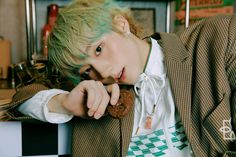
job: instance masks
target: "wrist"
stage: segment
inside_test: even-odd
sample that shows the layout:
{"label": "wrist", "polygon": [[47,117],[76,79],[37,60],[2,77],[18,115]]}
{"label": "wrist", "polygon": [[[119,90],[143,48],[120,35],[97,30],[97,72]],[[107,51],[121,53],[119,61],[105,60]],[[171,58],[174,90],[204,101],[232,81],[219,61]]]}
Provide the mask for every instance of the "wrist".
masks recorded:
{"label": "wrist", "polygon": [[71,114],[65,107],[64,109],[64,104],[63,106],[64,101],[66,98],[68,94],[66,93],[62,93],[57,95],[56,95],[52,97],[50,101],[49,101],[47,105],[48,107],[49,112],[52,112],[66,114]]}

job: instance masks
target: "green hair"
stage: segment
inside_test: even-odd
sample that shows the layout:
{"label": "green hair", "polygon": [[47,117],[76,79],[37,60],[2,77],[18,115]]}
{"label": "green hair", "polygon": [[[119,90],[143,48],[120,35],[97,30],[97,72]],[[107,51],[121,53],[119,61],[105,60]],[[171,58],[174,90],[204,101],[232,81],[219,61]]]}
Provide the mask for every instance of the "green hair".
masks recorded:
{"label": "green hair", "polygon": [[55,26],[50,34],[48,41],[49,58],[52,63],[56,66],[61,73],[71,79],[74,83],[78,83],[82,80],[79,76],[78,70],[82,65],[77,61],[87,57],[86,53],[84,52],[86,47],[97,41],[105,34],[111,31],[115,31],[113,25],[113,17],[118,14],[122,15],[129,21],[132,33],[137,34],[137,30],[135,26],[132,18],[128,9],[119,7],[114,1],[110,0],[76,0],[69,5],[61,9],[60,9]]}

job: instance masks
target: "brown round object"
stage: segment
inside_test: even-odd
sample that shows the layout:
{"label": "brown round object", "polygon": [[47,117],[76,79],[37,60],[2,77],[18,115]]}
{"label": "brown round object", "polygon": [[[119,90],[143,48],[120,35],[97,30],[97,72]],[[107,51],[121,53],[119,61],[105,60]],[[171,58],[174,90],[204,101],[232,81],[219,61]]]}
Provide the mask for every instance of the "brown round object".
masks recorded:
{"label": "brown round object", "polygon": [[122,89],[120,91],[120,97],[116,105],[111,105],[109,104],[107,108],[108,114],[115,118],[122,118],[126,115],[127,115],[130,110],[132,107],[134,103],[134,94],[132,90]]}

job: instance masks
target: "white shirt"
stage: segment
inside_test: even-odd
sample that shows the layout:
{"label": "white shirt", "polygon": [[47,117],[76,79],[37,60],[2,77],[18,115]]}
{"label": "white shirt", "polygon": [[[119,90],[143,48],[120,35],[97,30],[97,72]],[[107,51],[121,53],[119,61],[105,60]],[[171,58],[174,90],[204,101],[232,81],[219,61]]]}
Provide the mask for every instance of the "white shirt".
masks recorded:
{"label": "white shirt", "polygon": [[[139,100],[137,97],[135,100],[134,123],[131,141],[128,152],[128,156],[135,156],[140,155],[149,156],[182,157],[191,156],[190,151],[190,147],[185,134],[183,125],[180,120],[179,115],[176,109],[170,85],[168,78],[166,74],[166,68],[164,62],[164,56],[162,50],[157,41],[151,38],[151,43],[152,43],[150,55],[147,64],[145,71],[139,77],[143,83],[146,83],[146,86],[143,85],[143,90],[138,83],[139,80],[135,83],[135,89],[137,85],[139,89]],[[156,102],[156,111],[154,111],[152,118],[151,129],[145,128],[147,118],[153,110],[153,106]],[[142,93],[146,96],[142,96],[141,92]],[[156,94],[156,101],[154,98]],[[138,132],[136,131],[139,126]]]}

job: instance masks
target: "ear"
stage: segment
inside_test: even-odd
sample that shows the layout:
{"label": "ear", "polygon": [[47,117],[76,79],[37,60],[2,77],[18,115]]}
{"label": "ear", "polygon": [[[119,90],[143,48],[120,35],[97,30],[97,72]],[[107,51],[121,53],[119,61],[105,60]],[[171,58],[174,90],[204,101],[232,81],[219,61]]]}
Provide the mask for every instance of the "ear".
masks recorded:
{"label": "ear", "polygon": [[130,32],[129,22],[127,20],[124,16],[120,15],[115,15],[113,21],[115,29],[119,31],[118,32],[124,33],[125,34],[129,34]]}

